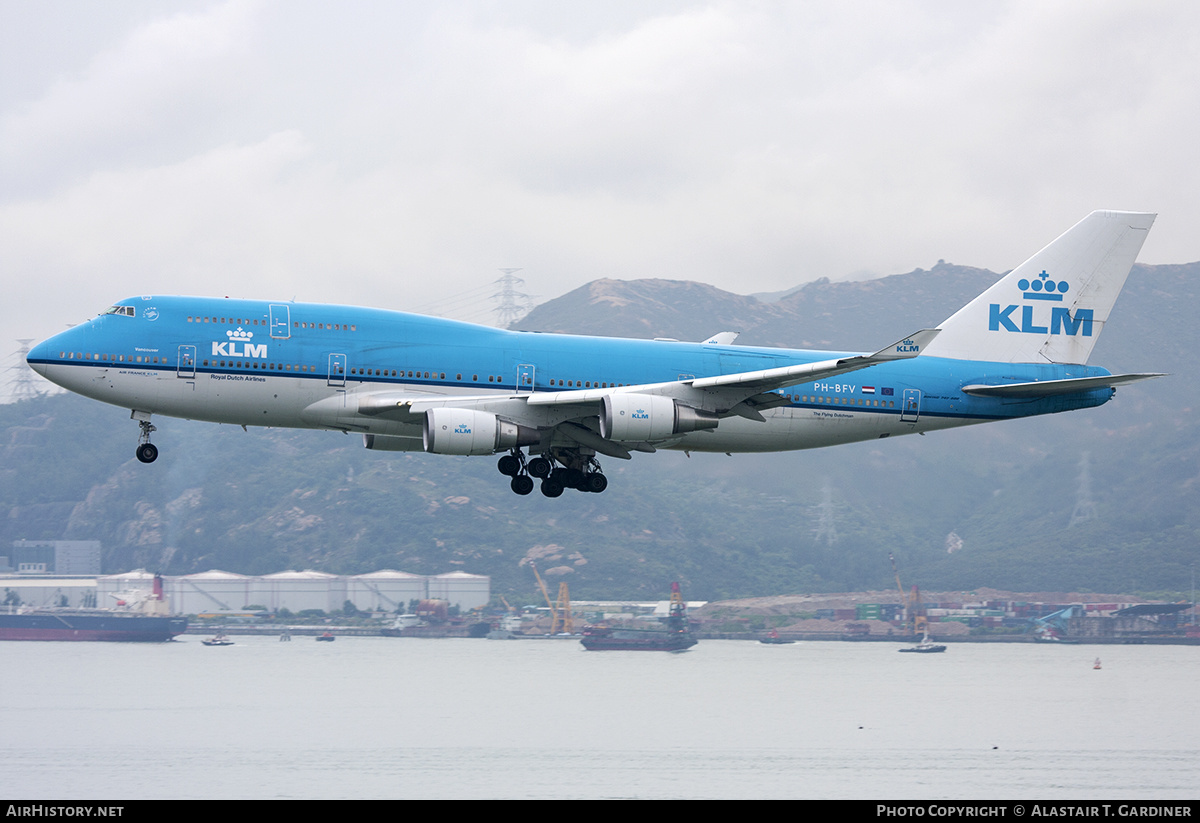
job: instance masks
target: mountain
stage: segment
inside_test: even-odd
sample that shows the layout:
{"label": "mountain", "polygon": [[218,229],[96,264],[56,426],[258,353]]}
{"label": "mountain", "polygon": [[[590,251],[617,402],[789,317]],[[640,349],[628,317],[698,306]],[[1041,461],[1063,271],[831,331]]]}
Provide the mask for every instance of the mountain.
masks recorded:
{"label": "mountain", "polygon": [[[1014,590],[1181,591],[1188,586],[1200,536],[1200,439],[1196,421],[1197,385],[1185,353],[1197,350],[1192,320],[1200,265],[1136,266],[1092,358],[1115,371],[1169,371],[1173,376],[1121,389],[1113,402],[1095,410],[796,453],[734,456],[667,453],[603,462],[611,486],[602,496],[570,493],[556,500],[512,495],[490,459],[365,452],[359,438],[328,432],[252,429],[165,419],[156,420],[161,458],[147,467],[132,458],[138,430],[126,411],[62,394],[0,406],[0,554],[16,538],[100,539],[105,573],[144,567],[177,574],[220,568],[247,574],[309,567],[346,575],[389,567],[429,575],[457,569],[491,575],[496,592],[532,598],[531,558],[549,578],[566,579],[578,599],[660,597],[676,579],[694,599],[887,588],[892,581],[887,555],[894,551],[905,578],[926,588],[962,590],[985,586]],[[525,329],[698,340],[721,330],[742,331],[739,343],[870,351],[920,327],[935,325],[1000,276],[989,271],[940,263],[932,269],[848,284],[817,280],[769,304],[693,282],[600,280],[537,308],[518,325]]]}
{"label": "mountain", "polygon": [[874,280],[835,283],[823,278],[796,289],[770,304],[698,283],[657,280],[597,280],[541,305],[511,327],[532,331],[647,338],[660,337],[700,341],[719,331],[739,331],[738,345],[844,350],[874,350],[920,328],[937,324],[1000,278],[995,272],[941,263],[933,268]]}

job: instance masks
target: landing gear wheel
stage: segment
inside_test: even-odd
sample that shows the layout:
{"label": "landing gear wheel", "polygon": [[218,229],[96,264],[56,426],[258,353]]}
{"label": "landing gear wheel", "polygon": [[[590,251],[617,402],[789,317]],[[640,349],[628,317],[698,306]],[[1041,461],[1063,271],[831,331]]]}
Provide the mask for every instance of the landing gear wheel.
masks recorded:
{"label": "landing gear wheel", "polygon": [[549,498],[554,498],[559,497],[563,493],[564,487],[560,479],[555,475],[551,475],[543,480],[541,484],[541,491],[543,495]]}
{"label": "landing gear wheel", "polygon": [[553,467],[552,461],[544,457],[536,457],[529,461],[528,466],[529,474],[537,478],[545,478],[549,476]]}
{"label": "landing gear wheel", "polygon": [[606,476],[598,472],[594,472],[586,475],[583,490],[594,493],[601,493],[607,488],[608,482]]}
{"label": "landing gear wheel", "polygon": [[[145,464],[154,462],[158,455],[158,450],[150,441],[151,435],[157,428],[150,422],[149,413],[144,413],[144,419],[138,420],[140,429],[139,444],[135,452],[138,460]],[[132,415],[134,419],[138,419],[139,413],[135,410]]]}
{"label": "landing gear wheel", "polygon": [[510,483],[510,487],[515,494],[522,495],[527,495],[532,492],[534,485],[533,479],[526,475],[518,475],[513,477]]}
{"label": "landing gear wheel", "polygon": [[497,465],[499,472],[504,475],[516,478],[520,472],[521,468],[520,460],[515,456],[510,453],[499,458]]}

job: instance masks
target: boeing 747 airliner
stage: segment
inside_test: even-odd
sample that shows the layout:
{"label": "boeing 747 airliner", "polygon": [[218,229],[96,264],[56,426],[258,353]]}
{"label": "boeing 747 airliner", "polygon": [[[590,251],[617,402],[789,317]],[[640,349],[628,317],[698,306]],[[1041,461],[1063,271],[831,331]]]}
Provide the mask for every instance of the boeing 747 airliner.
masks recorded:
{"label": "boeing 747 airliner", "polygon": [[597,456],[619,458],[666,449],[733,453],[803,449],[1098,406],[1110,400],[1118,386],[1158,375],[1117,374],[1085,364],[1153,222],[1153,213],[1093,212],[944,322],[867,355],[734,346],[726,332],[701,343],[604,338],[509,331],[399,312],[335,305],[150,295],[121,300],[98,316],[36,345],[27,356],[32,369],[68,390],[131,410],[141,429],[136,455],[143,464],[155,461],[153,414],[233,424],[339,430],[361,434],[367,449],[458,455],[501,455],[497,466],[517,494],[529,494],[538,478],[544,495],[557,498],[567,488],[600,493],[608,486]]}

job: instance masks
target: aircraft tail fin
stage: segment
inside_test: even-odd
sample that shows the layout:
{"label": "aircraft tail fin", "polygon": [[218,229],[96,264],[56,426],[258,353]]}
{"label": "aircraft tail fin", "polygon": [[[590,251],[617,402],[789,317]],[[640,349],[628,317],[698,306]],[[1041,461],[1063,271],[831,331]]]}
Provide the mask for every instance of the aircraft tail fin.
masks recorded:
{"label": "aircraft tail fin", "polygon": [[1094,211],[941,324],[941,334],[926,348],[925,356],[992,361],[1073,364],[1085,364],[1156,216],[1150,213]]}

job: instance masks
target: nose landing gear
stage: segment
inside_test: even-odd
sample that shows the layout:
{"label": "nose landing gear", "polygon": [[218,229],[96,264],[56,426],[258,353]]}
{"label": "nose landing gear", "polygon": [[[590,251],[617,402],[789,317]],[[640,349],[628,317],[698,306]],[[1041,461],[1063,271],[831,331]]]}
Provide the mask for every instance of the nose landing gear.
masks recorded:
{"label": "nose landing gear", "polygon": [[[139,419],[140,432],[138,445],[135,453],[138,460],[145,464],[153,463],[158,457],[158,448],[150,442],[151,432],[156,431],[156,427],[150,422],[149,415],[145,415],[144,419]],[[135,411],[134,413],[135,417],[139,413]]]}

